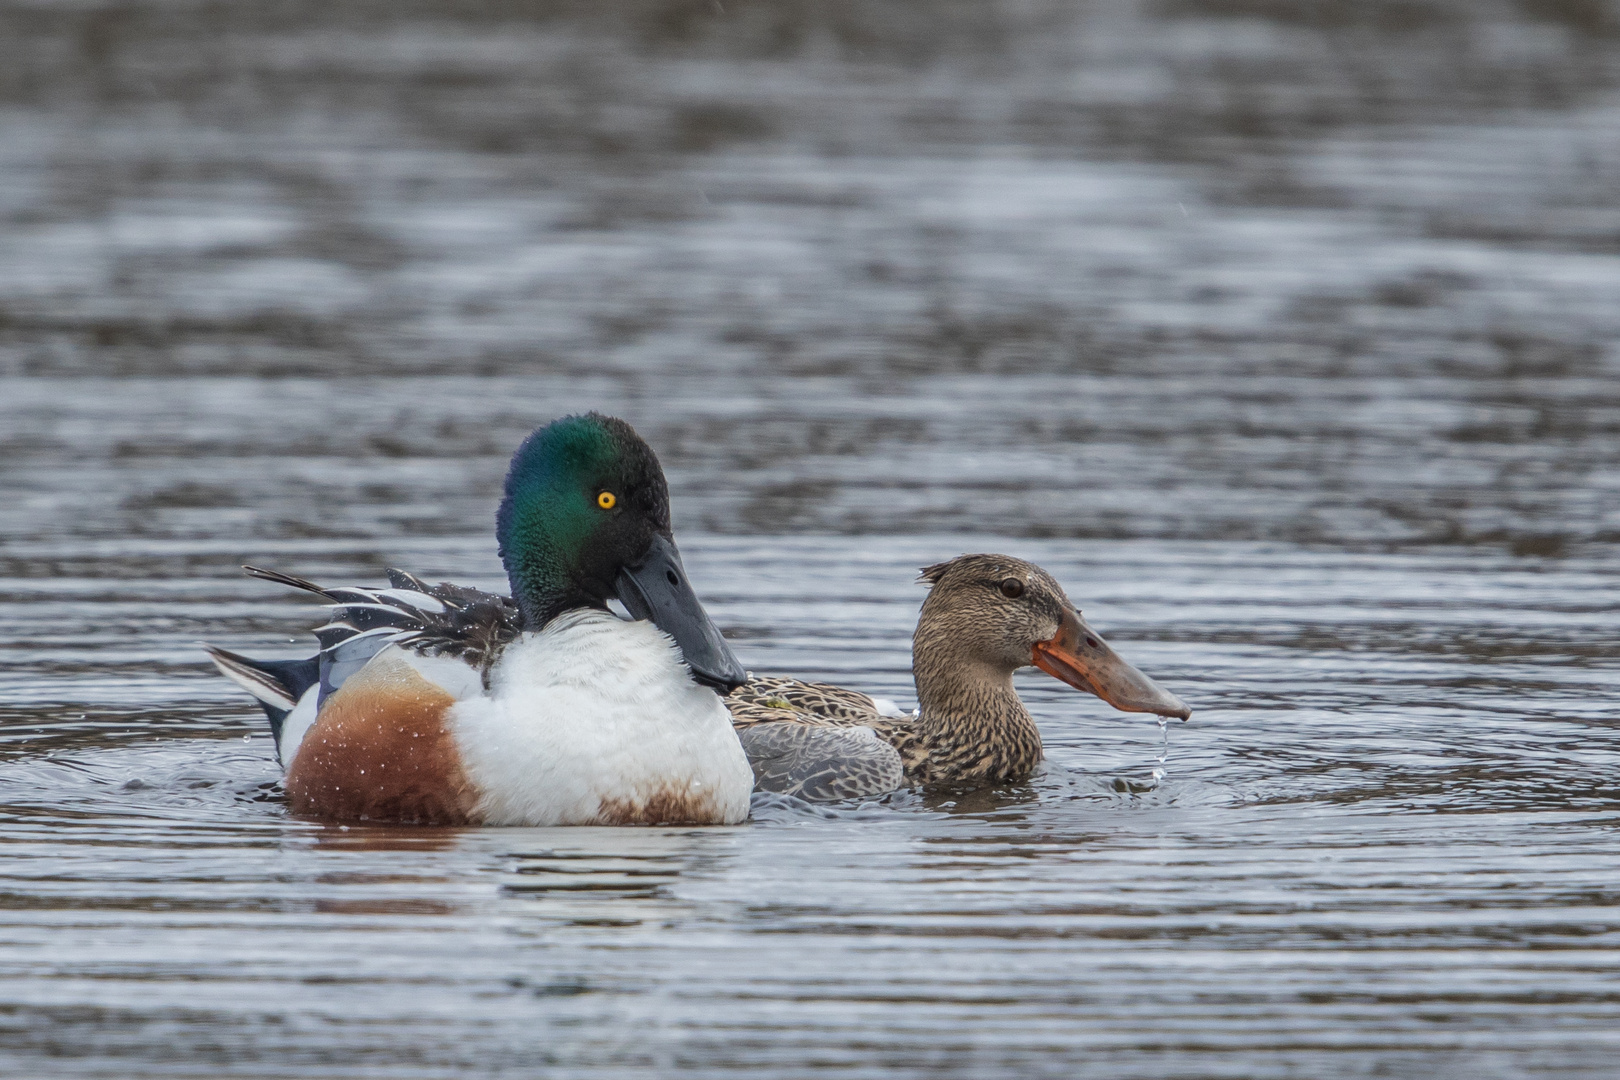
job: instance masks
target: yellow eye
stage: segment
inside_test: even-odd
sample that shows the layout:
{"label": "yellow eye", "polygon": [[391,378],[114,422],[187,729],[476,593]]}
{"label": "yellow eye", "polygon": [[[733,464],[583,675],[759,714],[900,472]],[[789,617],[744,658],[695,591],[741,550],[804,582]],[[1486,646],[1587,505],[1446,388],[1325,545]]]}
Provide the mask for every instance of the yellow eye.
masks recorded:
{"label": "yellow eye", "polygon": [[602,491],[597,497],[597,503],[599,507],[605,510],[611,510],[617,504],[617,498],[615,494],[609,491]]}

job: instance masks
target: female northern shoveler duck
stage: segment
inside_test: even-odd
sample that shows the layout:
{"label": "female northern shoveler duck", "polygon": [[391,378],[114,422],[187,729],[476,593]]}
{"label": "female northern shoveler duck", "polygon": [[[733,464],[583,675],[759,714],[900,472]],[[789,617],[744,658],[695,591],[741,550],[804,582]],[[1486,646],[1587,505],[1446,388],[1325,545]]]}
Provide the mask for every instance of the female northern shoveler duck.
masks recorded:
{"label": "female northern shoveler duck", "polygon": [[869,696],[834,686],[777,678],[753,678],[726,699],[760,788],[816,799],[878,796],[906,785],[981,785],[1026,779],[1044,757],[1040,733],[1013,687],[1013,671],[1031,665],[1120,709],[1188,719],[1189,708],[1115,653],[1084,621],[1057,581],[1036,565],[1004,555],[974,554],[924,568],[920,580],[931,585],[914,634],[913,665],[919,710],[910,716],[880,706]]}
{"label": "female northern shoveler duck", "polygon": [[[389,589],[324,588],[299,578],[248,568],[256,576],[320,593],[331,601],[335,616],[316,632],[321,648],[315,657],[292,661],[258,661],[210,647],[218,669],[260,700],[269,716],[292,810],[332,819],[500,825],[738,823],[747,817],[753,776],[720,697],[747,677],[691,589],[671,534],[666,480],[652,449],[623,421],[594,414],[564,418],[533,432],[513,456],[497,518],[499,548],[514,599],[389,571]],[[622,620],[606,608],[615,596],[639,621]]]}

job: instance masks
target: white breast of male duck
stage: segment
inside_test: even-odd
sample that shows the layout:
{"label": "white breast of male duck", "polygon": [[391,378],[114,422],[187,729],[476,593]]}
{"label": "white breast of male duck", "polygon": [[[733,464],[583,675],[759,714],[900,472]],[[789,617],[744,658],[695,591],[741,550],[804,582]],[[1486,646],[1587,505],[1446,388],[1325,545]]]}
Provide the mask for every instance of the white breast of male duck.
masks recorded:
{"label": "white breast of male duck", "polygon": [[307,728],[300,732],[292,715],[283,745],[289,800],[295,811],[335,817],[500,825],[734,824],[747,819],[753,775],[720,697],[695,683],[671,639],[650,622],[626,621],[598,609],[565,613],[507,646],[492,670],[487,691],[475,670],[453,657],[424,657],[391,644],[329,697]]}
{"label": "white breast of male duck", "polygon": [[492,675],[488,694],[457,702],[450,722],[469,780],[480,790],[479,815],[489,824],[622,824],[676,822],[735,823],[746,820],[753,775],[720,697],[694,683],[673,642],[650,622],[622,620],[604,611],[582,610],[561,615],[537,633],[526,634],[506,649]]}

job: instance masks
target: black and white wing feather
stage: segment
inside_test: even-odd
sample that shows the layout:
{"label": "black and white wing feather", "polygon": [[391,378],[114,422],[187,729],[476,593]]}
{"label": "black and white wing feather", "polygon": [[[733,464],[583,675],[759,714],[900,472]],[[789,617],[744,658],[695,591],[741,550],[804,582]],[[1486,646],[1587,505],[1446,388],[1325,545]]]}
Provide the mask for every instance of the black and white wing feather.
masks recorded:
{"label": "black and white wing feather", "polygon": [[521,633],[521,617],[515,604],[506,597],[444,583],[434,587],[403,571],[388,569],[389,588],[371,589],[349,586],[326,588],[299,577],[249,566],[243,568],[252,576],[310,592],[329,600],[331,619],[315,630],[321,648],[315,656],[294,660],[259,660],[203,644],[217,670],[257,699],[267,714],[280,759],[288,760],[281,743],[289,722],[300,739],[326,698],[386,645],[395,644],[425,655],[460,657],[487,682],[489,670],[505,647]]}
{"label": "black and white wing feather", "polygon": [[373,589],[354,586],[323,587],[293,575],[247,566],[248,575],[318,594],[330,601],[331,618],[314,632],[320,644],[319,663],[322,700],[390,643],[423,655],[457,657],[485,675],[503,650],[522,630],[518,607],[507,597],[447,583],[431,586],[408,572],[388,568],[389,588]]}

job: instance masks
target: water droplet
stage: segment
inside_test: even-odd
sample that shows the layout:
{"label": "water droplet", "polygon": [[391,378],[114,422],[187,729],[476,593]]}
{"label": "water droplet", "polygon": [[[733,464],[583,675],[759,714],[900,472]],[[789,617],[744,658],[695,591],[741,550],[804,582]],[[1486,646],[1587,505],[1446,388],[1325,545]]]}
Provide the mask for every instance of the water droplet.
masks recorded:
{"label": "water droplet", "polygon": [[1168,722],[1166,717],[1156,717],[1161,734],[1161,747],[1156,759],[1158,764],[1150,773],[1152,780],[1156,783],[1162,781],[1166,774],[1166,764],[1168,753]]}

